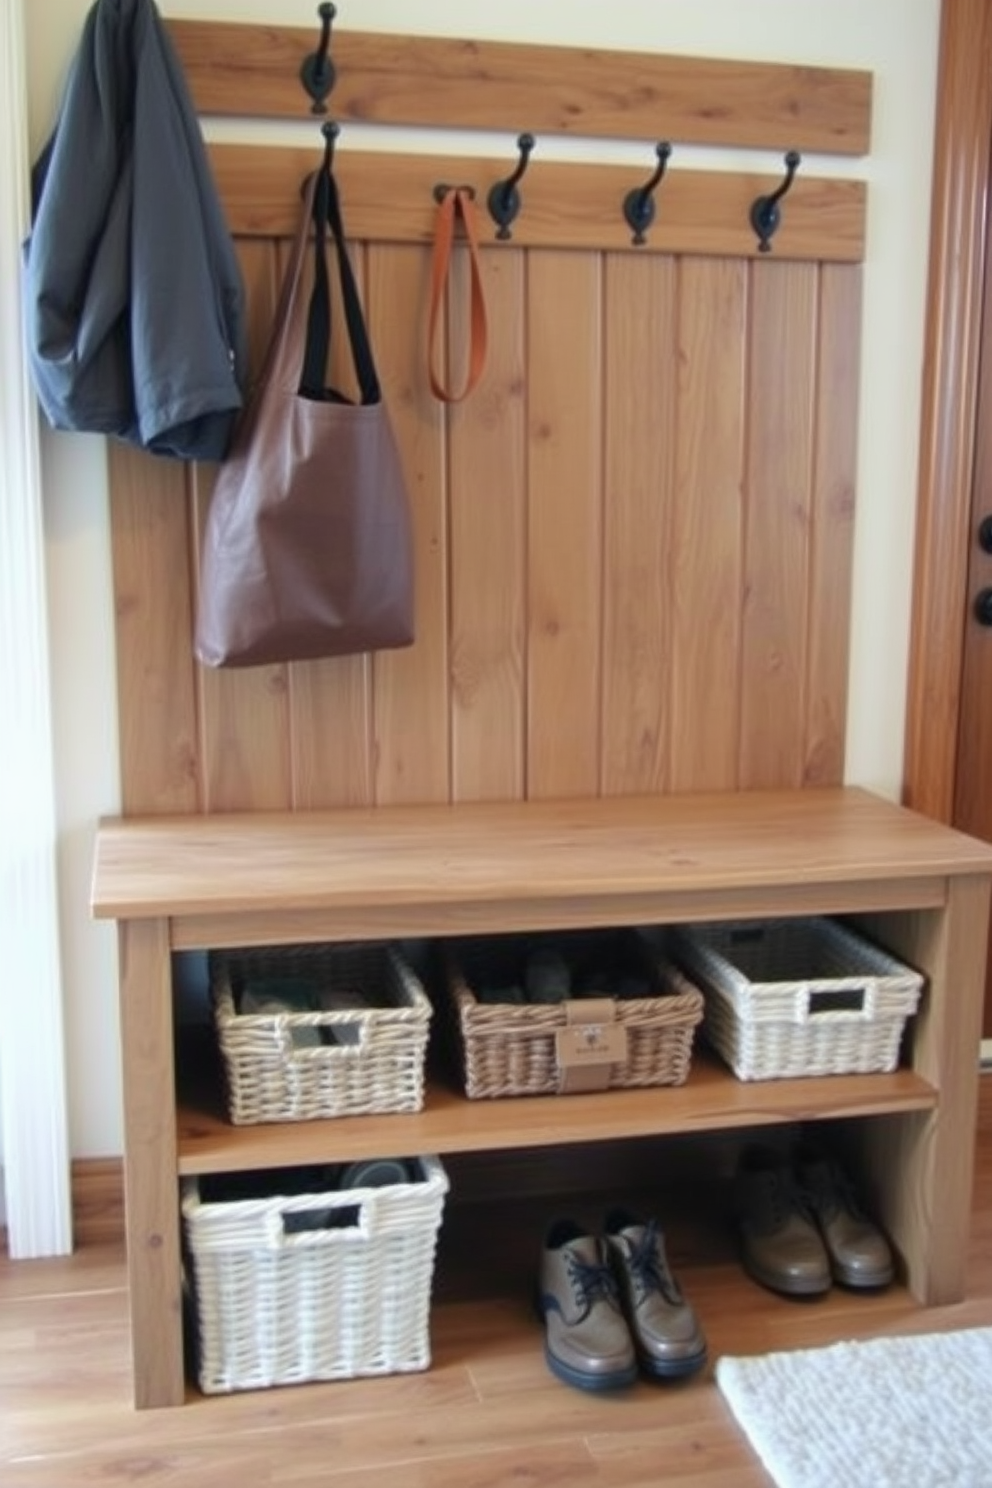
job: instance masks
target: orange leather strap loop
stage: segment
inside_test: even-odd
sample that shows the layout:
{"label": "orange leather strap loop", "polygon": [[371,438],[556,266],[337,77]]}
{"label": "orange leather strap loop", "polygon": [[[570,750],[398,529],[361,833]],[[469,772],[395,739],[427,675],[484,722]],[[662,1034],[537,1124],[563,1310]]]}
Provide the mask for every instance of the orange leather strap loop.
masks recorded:
{"label": "orange leather strap loop", "polygon": [[[475,208],[471,193],[467,188],[451,187],[441,197],[437,215],[433,248],[429,329],[429,374],[431,390],[435,397],[447,403],[461,402],[475,388],[482,374],[486,362],[488,328],[475,219]],[[436,334],[449,276],[456,221],[460,213],[470,256],[471,281],[470,296],[470,339],[468,371],[464,387],[458,393],[446,387],[436,368]]]}

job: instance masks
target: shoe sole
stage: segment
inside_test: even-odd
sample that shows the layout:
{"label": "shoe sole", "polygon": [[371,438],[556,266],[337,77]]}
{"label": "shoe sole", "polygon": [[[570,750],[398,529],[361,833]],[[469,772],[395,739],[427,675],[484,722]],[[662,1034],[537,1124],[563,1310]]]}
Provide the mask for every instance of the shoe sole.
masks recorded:
{"label": "shoe sole", "polygon": [[609,1373],[591,1373],[579,1370],[558,1359],[546,1346],[545,1357],[550,1371],[561,1381],[577,1388],[596,1392],[624,1388],[634,1383],[639,1375],[636,1363],[622,1370],[616,1370]]}
{"label": "shoe sole", "polygon": [[834,1280],[840,1285],[847,1289],[854,1290],[880,1290],[888,1286],[893,1282],[895,1273],[892,1267],[885,1272],[872,1275],[861,1272],[849,1273],[841,1267],[836,1265],[832,1268]]}
{"label": "shoe sole", "polygon": [[670,1361],[660,1361],[639,1352],[639,1361],[642,1371],[653,1378],[662,1379],[670,1379],[684,1377],[695,1373],[703,1367],[707,1360],[707,1352],[705,1349],[697,1354]]}
{"label": "shoe sole", "polygon": [[768,1289],[785,1296],[810,1297],[821,1296],[829,1292],[831,1285],[831,1276],[821,1281],[813,1279],[798,1278],[794,1279],[783,1278],[774,1273],[765,1273],[749,1259],[745,1259],[742,1263],[745,1271],[751,1278]]}

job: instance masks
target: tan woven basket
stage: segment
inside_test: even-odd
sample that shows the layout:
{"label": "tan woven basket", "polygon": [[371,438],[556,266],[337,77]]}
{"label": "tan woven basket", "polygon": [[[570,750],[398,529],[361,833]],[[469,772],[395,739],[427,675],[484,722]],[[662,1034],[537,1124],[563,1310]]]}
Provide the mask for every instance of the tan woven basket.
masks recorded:
{"label": "tan woven basket", "polygon": [[669,941],[673,953],[703,990],[706,1008],[703,1030],[705,1037],[742,1080],[892,1071],[896,1068],[906,1020],[917,1010],[924,978],[872,943],[831,919],[815,917],[694,926],[678,930]]}
{"label": "tan woven basket", "polygon": [[[397,951],[383,944],[365,943],[357,945],[307,945],[241,949],[210,953],[211,997],[215,1026],[225,1070],[229,1116],[235,1125],[421,1110],[424,1097],[424,1068],[432,1008],[423,987]],[[277,1014],[240,1013],[237,1009],[241,989],[248,980],[266,978],[298,977],[329,991],[359,991],[373,1006],[357,1009]],[[299,1029],[317,1029],[339,1041],[301,1048]]]}
{"label": "tan woven basket", "polygon": [[[466,1095],[473,1099],[562,1093],[563,1074],[558,1055],[558,1036],[568,1020],[567,1004],[483,1003],[474,991],[519,979],[521,962],[536,944],[553,944],[570,962],[587,954],[603,937],[600,931],[570,935],[519,937],[501,936],[447,942],[444,950],[447,991]],[[626,1054],[623,1060],[610,1065],[605,1085],[609,1088],[683,1084],[689,1073],[694,1032],[703,1015],[703,996],[677,967],[655,954],[635,932],[606,933],[610,944],[622,961],[637,964],[653,990],[650,996],[613,999],[615,1020],[625,1030]]]}
{"label": "tan woven basket", "polygon": [[187,1272],[194,1312],[198,1383],[205,1393],[421,1370],[430,1364],[429,1315],[436,1243],[449,1181],[436,1156],[410,1159],[411,1181],[386,1186],[213,1202],[202,1199],[200,1179],[183,1178],[181,1205]]}

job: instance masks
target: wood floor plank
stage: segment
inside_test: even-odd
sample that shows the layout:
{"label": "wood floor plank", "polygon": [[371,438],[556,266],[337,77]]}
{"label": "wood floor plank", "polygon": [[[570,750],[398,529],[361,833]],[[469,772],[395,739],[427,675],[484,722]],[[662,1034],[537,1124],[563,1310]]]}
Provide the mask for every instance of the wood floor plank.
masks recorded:
{"label": "wood floor plank", "polygon": [[821,1345],[835,1340],[992,1325],[992,1077],[982,1080],[966,1300],[951,1307],[923,1309],[900,1286],[874,1296],[835,1290],[824,1300],[805,1304],[774,1296],[744,1278],[724,1235],[694,1251],[692,1242],[673,1245],[681,1281],[700,1314],[710,1343],[710,1365],[688,1382],[640,1383],[616,1396],[591,1396],[558,1383],[544,1364],[541,1330],[523,1293],[437,1305],[432,1324],[433,1366],[420,1374],[203,1397],[191,1387],[185,1408],[134,1412],[131,1403],[125,1266],[120,1245],[85,1248],[69,1259],[14,1263],[0,1256],[0,1480],[6,1488],[134,1488],[228,1488],[233,1482],[259,1488],[375,1488],[386,1479],[405,1488],[658,1488],[769,1488],[769,1480],[730,1415],[712,1378],[718,1356]]}

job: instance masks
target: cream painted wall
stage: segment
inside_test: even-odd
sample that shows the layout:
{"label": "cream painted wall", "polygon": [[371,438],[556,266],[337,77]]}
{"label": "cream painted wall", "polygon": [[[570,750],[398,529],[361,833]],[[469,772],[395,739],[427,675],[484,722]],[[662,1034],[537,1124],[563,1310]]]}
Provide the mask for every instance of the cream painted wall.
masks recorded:
{"label": "cream painted wall", "polygon": [[[939,0],[683,0],[542,0],[510,0],[483,8],[452,0],[339,0],[339,22],[356,30],[410,31],[870,68],[876,76],[872,157],[863,163],[808,161],[818,173],[862,174],[869,183],[859,474],[847,778],[897,798],[900,789],[912,554]],[[76,1156],[112,1155],[121,1149],[114,936],[111,926],[91,924],[86,909],[95,818],[118,807],[113,637],[104,450],[99,439],[47,433],[43,447],[46,535],[52,622],[62,913],[72,1150]],[[88,0],[47,0],[27,8],[30,135],[36,151],[51,126],[64,74],[88,8]],[[164,15],[205,16],[317,26],[314,0],[160,0]],[[650,160],[650,143],[638,148],[541,140],[542,154]],[[728,159],[716,152],[678,150],[672,164],[724,167]],[[342,140],[371,147],[384,143],[381,133],[349,128]],[[506,151],[526,120],[510,119],[496,146]],[[736,160],[777,170],[779,156],[737,156]],[[405,136],[408,148],[423,145],[423,132]],[[493,143],[465,140],[467,151]]]}

